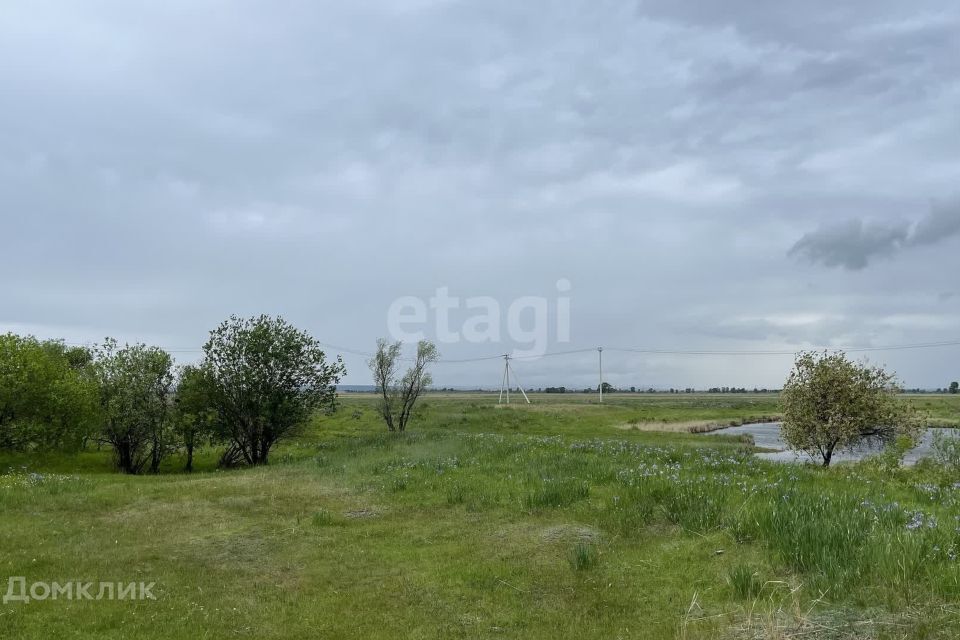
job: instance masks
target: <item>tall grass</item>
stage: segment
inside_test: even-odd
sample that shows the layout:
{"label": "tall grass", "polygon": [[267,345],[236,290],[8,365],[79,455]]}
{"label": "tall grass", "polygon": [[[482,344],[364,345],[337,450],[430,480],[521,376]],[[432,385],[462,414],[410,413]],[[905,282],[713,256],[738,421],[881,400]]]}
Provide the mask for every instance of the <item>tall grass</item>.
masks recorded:
{"label": "tall grass", "polygon": [[576,571],[586,571],[592,569],[598,564],[599,558],[596,548],[591,544],[584,542],[578,542],[570,549],[568,557],[571,567]]}
{"label": "tall grass", "polygon": [[751,567],[744,565],[737,565],[728,572],[728,581],[732,589],[740,598],[747,599],[752,599],[759,595],[764,585],[760,580],[757,574]]}
{"label": "tall grass", "polygon": [[590,488],[586,482],[575,480],[544,480],[541,484],[529,492],[525,497],[524,504],[530,509],[549,507],[564,507],[572,504],[589,496]]}
{"label": "tall grass", "polygon": [[[517,500],[525,510],[573,509],[611,533],[628,538],[642,537],[651,525],[675,526],[682,535],[721,535],[738,545],[758,545],[768,551],[780,566],[801,576],[812,589],[845,595],[867,585],[884,594],[883,601],[909,601],[928,593],[944,597],[960,593],[960,573],[956,559],[960,546],[960,502],[952,485],[937,488],[936,499],[925,500],[917,472],[900,472],[897,484],[869,464],[828,469],[760,462],[739,447],[730,445],[707,448],[644,445],[622,440],[569,440],[557,437],[492,434],[434,434],[429,435],[430,452],[453,443],[459,452],[449,457],[431,455],[412,456],[409,441],[375,437],[364,442],[382,453],[368,468],[373,475],[388,475],[387,491],[408,493],[409,486],[435,487],[439,503],[467,506],[468,510],[478,511]],[[735,591],[753,592],[743,569],[730,579]],[[359,452],[356,444],[340,443],[343,453]],[[919,491],[920,500],[909,501],[905,495]],[[942,474],[936,476],[942,486],[946,481]]]}

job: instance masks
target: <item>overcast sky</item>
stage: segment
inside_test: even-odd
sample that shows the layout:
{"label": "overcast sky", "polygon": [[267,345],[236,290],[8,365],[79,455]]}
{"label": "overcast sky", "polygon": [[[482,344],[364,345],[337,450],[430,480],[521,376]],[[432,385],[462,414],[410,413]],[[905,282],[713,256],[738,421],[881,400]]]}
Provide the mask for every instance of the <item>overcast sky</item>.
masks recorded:
{"label": "overcast sky", "polygon": [[[506,308],[520,296],[570,297],[570,342],[550,341],[549,351],[598,346],[686,350],[792,350],[812,346],[873,347],[960,339],[960,11],[954,1],[805,2],[656,0],[641,1],[393,0],[352,2],[204,0],[31,2],[0,3],[0,329],[83,342],[114,336],[180,350],[199,349],[209,330],[229,314],[279,313],[325,342],[366,352],[388,331],[388,308],[400,296],[492,296],[504,307],[503,343],[443,343],[441,353],[454,360],[500,353],[515,347],[506,334]],[[624,386],[780,386],[793,359],[789,356],[648,355],[604,352],[606,379]],[[943,386],[960,376],[960,347],[873,353],[870,360],[895,368],[908,386]],[[528,386],[596,384],[596,355],[517,361],[517,372]],[[438,385],[499,385],[500,362],[437,365]],[[349,384],[369,383],[363,357],[345,353]],[[451,316],[451,330],[465,322],[465,312]]]}

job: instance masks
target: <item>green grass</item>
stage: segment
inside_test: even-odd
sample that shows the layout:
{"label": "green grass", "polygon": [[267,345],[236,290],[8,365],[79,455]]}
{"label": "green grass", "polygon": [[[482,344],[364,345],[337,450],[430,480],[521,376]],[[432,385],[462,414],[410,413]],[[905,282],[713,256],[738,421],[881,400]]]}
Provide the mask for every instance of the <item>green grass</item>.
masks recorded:
{"label": "green grass", "polygon": [[577,542],[570,551],[569,557],[571,566],[575,571],[585,571],[594,568],[597,564],[599,560],[598,552],[593,545],[585,542]]}
{"label": "green grass", "polygon": [[728,572],[728,580],[732,589],[741,598],[748,599],[752,599],[760,595],[763,588],[763,584],[752,567],[745,565],[736,565]]}
{"label": "green grass", "polygon": [[[54,601],[0,604],[0,638],[356,638],[627,638],[785,637],[792,630],[807,638],[950,638],[960,636],[959,494],[949,474],[929,466],[889,473],[867,464],[830,469],[777,465],[756,460],[742,442],[719,437],[622,429],[632,415],[647,421],[743,420],[776,411],[767,396],[618,397],[596,406],[581,398],[535,398],[542,404],[497,409],[489,396],[427,396],[407,435],[385,434],[368,397],[348,397],[338,414],[320,417],[301,437],[278,448],[271,467],[215,472],[216,451],[202,451],[194,475],[175,473],[183,461],[171,459],[160,476],[126,477],[110,472],[107,452],[38,457],[0,456],[0,577],[25,576],[28,581],[156,581],[156,601]],[[959,408],[953,398],[924,399],[948,417]]]}

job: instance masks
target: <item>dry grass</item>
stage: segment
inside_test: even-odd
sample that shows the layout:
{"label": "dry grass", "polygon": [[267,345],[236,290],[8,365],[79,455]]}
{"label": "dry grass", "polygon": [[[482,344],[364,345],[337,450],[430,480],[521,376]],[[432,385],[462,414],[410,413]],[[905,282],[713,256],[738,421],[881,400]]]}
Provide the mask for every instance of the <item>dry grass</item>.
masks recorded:
{"label": "dry grass", "polygon": [[780,421],[780,416],[773,415],[769,416],[762,416],[750,419],[740,419],[723,422],[712,420],[694,420],[669,422],[663,421],[648,422],[632,421],[615,425],[617,429],[625,430],[676,433],[708,433],[725,429],[730,427]]}
{"label": "dry grass", "polygon": [[696,429],[701,429],[709,427],[715,424],[709,421],[685,421],[681,422],[628,422],[615,425],[617,429],[625,430],[644,431],[653,431],[675,433],[697,433],[702,431],[693,431]]}

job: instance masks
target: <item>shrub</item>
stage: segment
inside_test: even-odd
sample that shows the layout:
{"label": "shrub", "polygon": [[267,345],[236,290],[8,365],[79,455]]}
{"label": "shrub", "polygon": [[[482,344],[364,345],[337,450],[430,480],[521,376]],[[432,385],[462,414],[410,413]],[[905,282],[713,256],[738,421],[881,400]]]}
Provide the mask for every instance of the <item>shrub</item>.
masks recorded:
{"label": "shrub", "polygon": [[87,349],[68,347],[61,342],[49,341],[42,342],[32,337],[23,337],[12,334],[2,334],[0,338],[0,449],[22,450],[81,449],[93,434],[97,424],[97,389],[90,370],[91,354]]}
{"label": "shrub", "polygon": [[294,327],[281,318],[262,315],[247,319],[233,316],[211,332],[200,368],[207,381],[205,385],[210,406],[216,417],[214,427],[220,440],[232,443],[221,459],[221,465],[230,466],[244,462],[251,465],[267,464],[272,447],[279,441],[291,436],[319,410],[330,411],[336,404],[336,385],[345,370],[342,359],[328,360],[319,342],[307,333]]}

